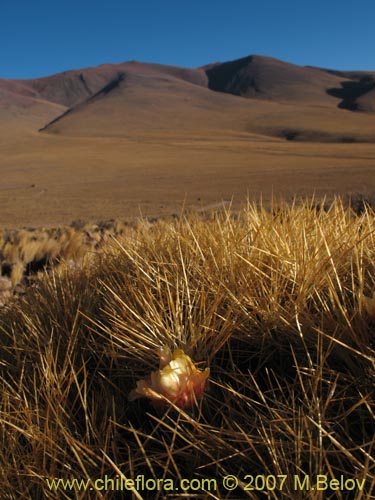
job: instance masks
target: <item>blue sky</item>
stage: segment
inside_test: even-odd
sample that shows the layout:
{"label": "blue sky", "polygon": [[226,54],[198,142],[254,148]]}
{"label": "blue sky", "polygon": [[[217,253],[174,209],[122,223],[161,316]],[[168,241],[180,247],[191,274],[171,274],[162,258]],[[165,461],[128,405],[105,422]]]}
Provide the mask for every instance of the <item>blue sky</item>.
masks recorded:
{"label": "blue sky", "polygon": [[87,67],[109,62],[135,60],[191,67],[197,67],[211,62],[231,60],[253,54],[267,55],[302,65],[312,65],[337,69],[375,69],[375,0],[349,1],[323,0],[246,0],[192,0],[188,1],[168,0],[89,0],[65,0],[56,2],[52,0],[0,0],[0,78],[29,78],[47,75],[70,69]]}

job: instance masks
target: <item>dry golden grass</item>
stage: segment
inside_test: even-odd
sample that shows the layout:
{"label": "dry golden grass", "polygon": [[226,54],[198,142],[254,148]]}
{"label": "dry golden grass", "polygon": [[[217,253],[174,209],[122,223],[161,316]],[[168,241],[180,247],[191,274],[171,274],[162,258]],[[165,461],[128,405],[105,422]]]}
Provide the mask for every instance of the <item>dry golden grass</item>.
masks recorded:
{"label": "dry golden grass", "polygon": [[[40,271],[49,270],[52,266],[56,269],[65,268],[67,265],[71,267],[81,267],[84,260],[90,258],[106,239],[109,228],[100,227],[96,225],[90,225],[78,224],[76,228],[74,223],[69,227],[53,228],[47,229],[11,230],[3,231],[0,237],[0,273],[4,282],[8,279],[13,289]],[[110,225],[113,235],[120,234],[118,228]]]}
{"label": "dry golden grass", "polygon": [[[363,296],[371,297],[374,289],[375,215],[368,209],[357,217],[337,199],[328,211],[317,209],[312,201],[291,205],[275,201],[271,211],[249,203],[239,215],[226,210],[204,217],[194,215],[128,228],[115,240],[110,240],[96,256],[79,269],[45,275],[26,295],[0,312],[0,480],[1,497],[33,500],[63,498],[143,498],[256,499],[265,496],[264,492],[246,490],[246,474],[287,475],[283,488],[268,491],[267,499],[367,499],[375,495],[375,473],[374,320],[365,310]],[[157,348],[164,345],[181,348],[196,361],[210,367],[210,384],[200,404],[188,411],[172,407],[157,413],[147,400],[128,402],[128,395],[138,381],[158,366]],[[218,489],[209,491],[134,491],[127,494],[110,491],[50,491],[45,478],[81,478],[92,482],[107,475],[111,477],[182,479],[216,478]],[[307,473],[313,483],[318,474],[364,480],[364,491],[296,490],[293,479],[296,474],[302,481]],[[222,478],[231,473],[240,479],[237,490],[228,493],[222,486]]]}

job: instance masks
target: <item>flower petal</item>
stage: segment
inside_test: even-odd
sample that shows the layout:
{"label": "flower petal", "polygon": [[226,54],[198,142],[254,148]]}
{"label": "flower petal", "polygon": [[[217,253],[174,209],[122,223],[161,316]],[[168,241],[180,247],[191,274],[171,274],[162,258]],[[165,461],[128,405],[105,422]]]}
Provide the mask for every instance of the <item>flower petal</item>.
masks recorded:
{"label": "flower petal", "polygon": [[172,354],[169,348],[165,347],[159,351],[160,363],[160,369],[151,373],[149,378],[139,380],[135,389],[131,391],[129,398],[131,401],[142,397],[150,398],[156,406],[165,405],[168,400],[181,408],[187,408],[193,406],[196,402],[203,394],[210,371],[208,367],[203,371],[199,370],[189,356],[185,354],[183,350],[177,348]]}

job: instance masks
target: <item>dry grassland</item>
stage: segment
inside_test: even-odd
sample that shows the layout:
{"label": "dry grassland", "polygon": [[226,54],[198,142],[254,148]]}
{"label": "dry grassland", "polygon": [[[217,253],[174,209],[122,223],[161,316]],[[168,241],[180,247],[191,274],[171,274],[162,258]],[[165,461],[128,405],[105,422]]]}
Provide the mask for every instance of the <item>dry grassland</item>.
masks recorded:
{"label": "dry grassland", "polygon": [[0,227],[17,229],[27,226],[53,226],[69,224],[76,219],[95,222],[104,219],[133,219],[141,216],[156,216],[179,213],[183,204],[198,209],[220,202],[233,200],[233,206],[238,209],[248,197],[270,201],[273,193],[290,201],[294,195],[311,195],[315,192],[317,196],[361,192],[367,194],[374,190],[375,144],[300,143],[250,134],[229,132],[225,134],[218,131],[213,134],[185,136],[171,133],[166,137],[151,135],[138,138],[78,138],[48,135],[29,132],[19,136],[3,137],[0,149],[2,181],[0,187]]}
{"label": "dry grassland", "polygon": [[[0,458],[0,488],[3,498],[21,498],[30,500],[64,498],[119,498],[119,491],[95,491],[95,480],[102,477],[129,479],[142,475],[149,479],[216,479],[218,488],[171,492],[133,488],[125,498],[143,499],[183,498],[224,499],[261,498],[265,491],[248,490],[246,474],[287,477],[281,486],[267,491],[268,499],[350,499],[371,498],[375,495],[375,473],[374,320],[371,297],[375,287],[375,217],[369,208],[357,216],[338,199],[326,212],[310,201],[293,206],[277,201],[269,211],[250,203],[236,215],[225,209],[206,217],[194,215],[124,228],[124,232],[87,255],[77,267],[50,271],[23,295],[0,310],[0,443],[3,451]],[[160,413],[146,400],[129,402],[128,397],[136,383],[158,367],[157,349],[164,345],[181,348],[195,360],[210,368],[210,383],[201,401],[191,409],[182,410],[172,405]],[[351,490],[296,488],[295,476],[302,482],[308,474],[314,487],[318,475],[356,480],[361,486]],[[52,492],[46,480],[55,478],[87,480],[87,491],[62,488]],[[240,480],[234,492],[223,489],[223,477],[232,474]],[[34,253],[30,240],[23,246],[24,233],[18,233],[23,253]]]}

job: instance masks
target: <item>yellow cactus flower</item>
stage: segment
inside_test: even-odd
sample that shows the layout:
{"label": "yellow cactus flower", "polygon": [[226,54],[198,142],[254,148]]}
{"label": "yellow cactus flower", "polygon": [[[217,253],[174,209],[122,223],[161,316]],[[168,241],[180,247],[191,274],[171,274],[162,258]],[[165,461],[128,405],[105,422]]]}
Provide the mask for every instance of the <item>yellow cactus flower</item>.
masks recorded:
{"label": "yellow cactus flower", "polygon": [[168,346],[159,350],[160,364],[160,369],[151,373],[150,377],[138,381],[135,389],[130,392],[129,401],[144,397],[151,399],[155,407],[160,407],[165,406],[169,401],[181,408],[190,408],[202,396],[210,371],[208,367],[203,371],[199,370],[189,356],[185,354],[183,350],[177,348],[172,354]]}

